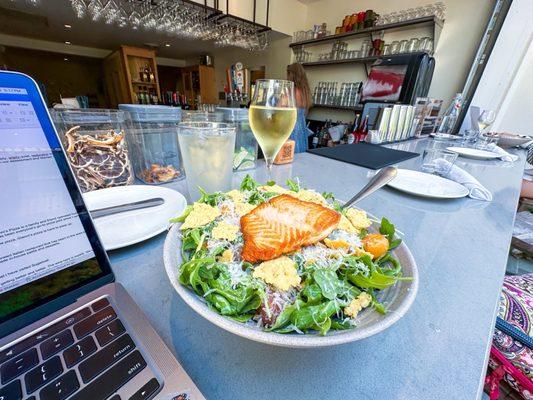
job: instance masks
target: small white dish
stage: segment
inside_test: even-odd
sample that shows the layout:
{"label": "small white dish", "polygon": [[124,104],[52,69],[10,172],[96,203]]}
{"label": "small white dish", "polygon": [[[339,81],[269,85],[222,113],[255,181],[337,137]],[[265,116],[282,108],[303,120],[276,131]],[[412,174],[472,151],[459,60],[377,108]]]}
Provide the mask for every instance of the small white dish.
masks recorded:
{"label": "small white dish", "polygon": [[155,198],[161,198],[165,201],[162,205],[124,212],[93,219],[97,231],[107,251],[125,247],[146,240],[167,230],[170,224],[170,219],[181,214],[187,205],[185,197],[180,193],[174,190],[159,186],[131,185],[127,186],[108,188],[85,193],[84,200],[89,211],[109,207]]}
{"label": "small white dish", "polygon": [[502,157],[498,154],[490,151],[472,148],[462,147],[455,147],[447,147],[447,150],[458,154],[463,157],[475,159],[480,160],[485,160],[496,159]]}
{"label": "small white dish", "polygon": [[397,175],[392,181],[388,183],[389,186],[403,192],[422,197],[430,198],[449,199],[461,198],[469,195],[469,190],[464,186],[454,181],[430,174],[412,170],[402,169],[398,169]]}

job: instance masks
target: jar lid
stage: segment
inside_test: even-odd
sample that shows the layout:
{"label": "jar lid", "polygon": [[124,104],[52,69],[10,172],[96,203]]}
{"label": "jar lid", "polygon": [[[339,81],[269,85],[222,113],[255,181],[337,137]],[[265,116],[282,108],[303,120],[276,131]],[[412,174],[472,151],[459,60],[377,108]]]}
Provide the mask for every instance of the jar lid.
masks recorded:
{"label": "jar lid", "polygon": [[161,105],[148,105],[126,104],[119,104],[119,109],[128,112],[130,120],[137,122],[179,122],[181,119],[181,108]]}
{"label": "jar lid", "polygon": [[55,122],[62,122],[70,124],[84,124],[107,123],[123,123],[125,119],[124,111],[112,109],[52,109],[50,111],[52,118]]}
{"label": "jar lid", "polygon": [[228,122],[243,121],[248,121],[249,117],[248,114],[249,110],[246,108],[239,108],[221,107],[217,107],[216,110],[218,111],[222,111],[224,114],[224,120]]}

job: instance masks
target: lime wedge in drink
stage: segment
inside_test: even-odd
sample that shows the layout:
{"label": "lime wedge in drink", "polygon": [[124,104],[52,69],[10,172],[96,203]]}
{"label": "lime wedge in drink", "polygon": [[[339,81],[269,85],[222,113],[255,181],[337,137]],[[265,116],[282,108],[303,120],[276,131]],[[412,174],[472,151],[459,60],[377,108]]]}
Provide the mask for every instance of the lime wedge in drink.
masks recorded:
{"label": "lime wedge in drink", "polygon": [[254,161],[246,160],[244,161],[243,161],[237,169],[242,170],[251,169],[255,168],[255,163]]}
{"label": "lime wedge in drink", "polygon": [[248,160],[254,160],[254,157],[243,147],[241,147],[239,151],[240,152],[235,153],[233,159],[233,167],[234,169],[238,169],[243,162],[243,161]]}

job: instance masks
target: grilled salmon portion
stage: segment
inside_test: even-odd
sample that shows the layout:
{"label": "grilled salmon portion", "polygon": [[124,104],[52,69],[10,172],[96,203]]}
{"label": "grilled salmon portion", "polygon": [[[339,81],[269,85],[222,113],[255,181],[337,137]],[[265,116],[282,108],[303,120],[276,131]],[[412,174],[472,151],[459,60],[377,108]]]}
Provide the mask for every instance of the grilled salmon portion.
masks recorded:
{"label": "grilled salmon portion", "polygon": [[242,254],[242,259],[249,262],[267,261],[297,250],[304,246],[314,244],[328,236],[338,225],[340,218],[340,213],[319,204],[300,200],[284,193],[260,205],[249,213],[241,217],[240,221],[244,242]]}

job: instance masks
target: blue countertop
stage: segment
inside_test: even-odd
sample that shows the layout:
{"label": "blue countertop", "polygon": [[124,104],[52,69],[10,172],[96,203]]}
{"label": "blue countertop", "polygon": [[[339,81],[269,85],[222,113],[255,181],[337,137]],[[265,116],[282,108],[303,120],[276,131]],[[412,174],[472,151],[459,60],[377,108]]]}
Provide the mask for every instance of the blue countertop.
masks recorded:
{"label": "blue countertop", "polygon": [[[144,311],[158,332],[208,399],[425,399],[451,399],[464,400],[480,398],[500,290],[505,270],[524,165],[524,152],[518,152],[520,160],[514,163],[499,161],[477,161],[459,158],[457,164],[471,173],[494,194],[493,202],[476,201],[469,198],[454,200],[434,200],[415,197],[385,187],[357,205],[376,215],[388,217],[405,236],[404,240],[416,259],[420,274],[419,293],[407,315],[386,331],[365,340],[335,347],[314,349],[293,349],[273,347],[243,339],[213,325],[190,309],[174,291],[167,278],[162,259],[164,234],[137,245],[109,253],[117,277]],[[302,186],[335,193],[338,199],[348,199],[364,185],[374,171],[310,154],[299,154],[291,165],[274,166],[272,178],[281,183],[290,177],[299,177]],[[416,140],[390,146],[398,149],[420,152],[428,146],[443,145],[431,140]],[[260,181],[267,181],[265,168],[261,165],[250,174]],[[398,165],[403,168],[419,169],[421,156]],[[185,193],[184,181],[167,185]],[[236,185],[245,174],[235,174]]]}

